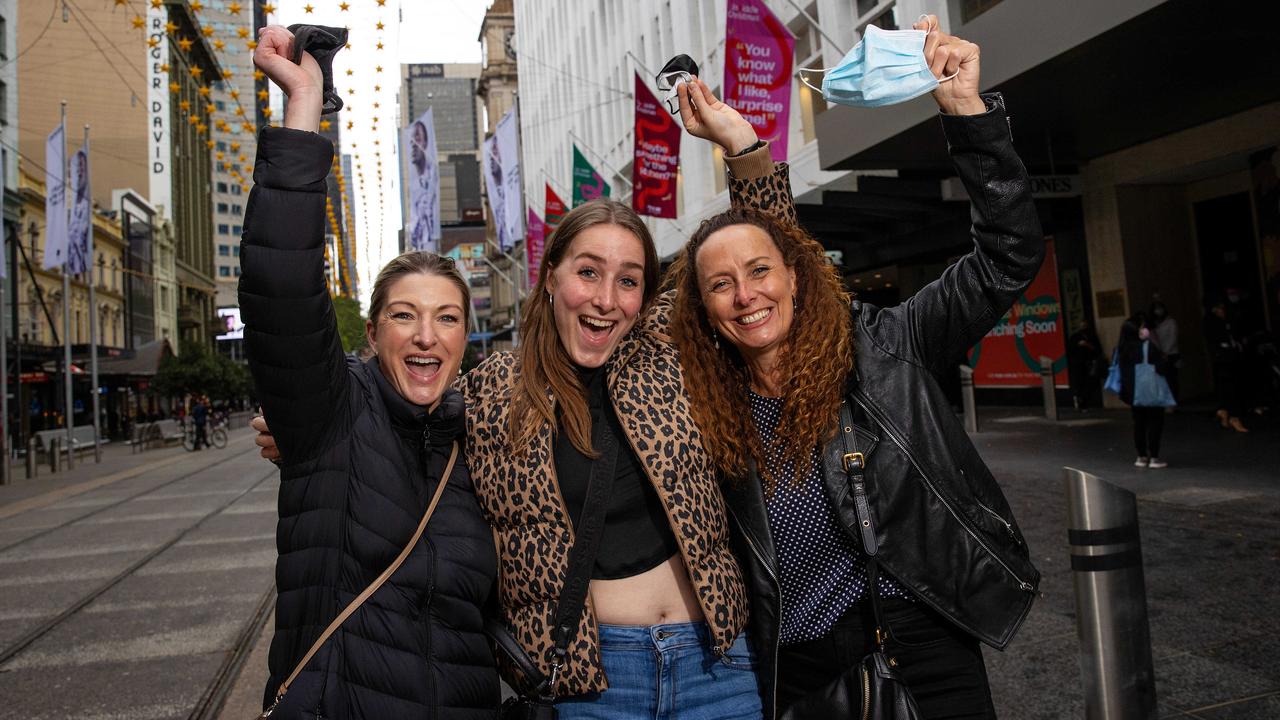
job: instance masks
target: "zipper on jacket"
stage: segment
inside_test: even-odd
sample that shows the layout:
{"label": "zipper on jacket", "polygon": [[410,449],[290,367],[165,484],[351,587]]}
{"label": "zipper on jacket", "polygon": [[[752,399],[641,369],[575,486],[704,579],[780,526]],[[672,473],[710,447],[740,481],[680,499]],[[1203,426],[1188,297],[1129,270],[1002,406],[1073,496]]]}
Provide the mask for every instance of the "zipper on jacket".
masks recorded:
{"label": "zipper on jacket", "polygon": [[862,720],[869,720],[871,707],[870,688],[870,681],[869,672],[865,663],[860,664],[862,678],[863,692],[863,705]]}
{"label": "zipper on jacket", "polygon": [[1003,525],[1012,540],[1019,545],[1023,544],[1021,540],[1014,531],[1012,525],[1000,515],[980,501],[975,498],[975,502],[978,506],[992,517]]}
{"label": "zipper on jacket", "polygon": [[859,390],[854,393],[855,398],[860,406],[879,423],[885,432],[906,457],[931,491],[966,532],[971,537],[978,543],[980,547],[996,560],[1017,583],[1021,590],[1029,592],[1034,590],[1033,586],[1021,578],[979,535],[943,495],[908,450],[905,443],[898,436],[896,430],[891,427],[884,416],[872,408],[872,404]]}
{"label": "zipper on jacket", "polygon": [[774,588],[778,591],[779,605],[779,632],[775,633],[772,655],[773,659],[772,668],[771,688],[772,708],[768,717],[777,718],[777,679],[778,675],[777,660],[780,651],[781,599],[780,581],[770,565],[766,562],[762,552],[757,546],[730,504],[726,501],[725,505],[727,511],[739,528],[740,533],[746,541],[753,554],[773,582]]}

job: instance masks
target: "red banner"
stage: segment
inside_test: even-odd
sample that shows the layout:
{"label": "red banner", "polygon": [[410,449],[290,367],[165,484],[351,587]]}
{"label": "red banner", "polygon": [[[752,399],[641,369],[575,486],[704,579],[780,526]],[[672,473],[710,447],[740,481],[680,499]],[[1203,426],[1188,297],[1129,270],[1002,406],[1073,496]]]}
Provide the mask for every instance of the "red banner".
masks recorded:
{"label": "red banner", "polygon": [[1056,386],[1066,388],[1068,383],[1061,299],[1053,242],[1050,237],[1046,242],[1046,257],[1037,277],[1014,306],[984,338],[968,352],[968,364],[974,368],[974,385],[982,387],[1037,387],[1041,385],[1039,357],[1044,356],[1052,359]]}
{"label": "red banner", "polygon": [[561,221],[565,213],[565,205],[549,184],[545,184],[545,208],[544,212],[545,226],[545,236],[544,240],[550,236]]}
{"label": "red banner", "polygon": [[527,211],[526,248],[528,275],[528,286],[533,287],[537,281],[544,248],[544,224],[531,207]]}
{"label": "red banner", "polygon": [[727,0],[726,55],[724,70],[724,100],[754,126],[759,138],[769,142],[774,161],[785,161],[787,157],[789,118],[795,40],[791,33],[761,0]]}
{"label": "red banner", "polygon": [[679,158],[682,129],[646,85],[638,72],[635,76],[635,118],[632,207],[638,214],[672,219],[677,216],[676,196]]}

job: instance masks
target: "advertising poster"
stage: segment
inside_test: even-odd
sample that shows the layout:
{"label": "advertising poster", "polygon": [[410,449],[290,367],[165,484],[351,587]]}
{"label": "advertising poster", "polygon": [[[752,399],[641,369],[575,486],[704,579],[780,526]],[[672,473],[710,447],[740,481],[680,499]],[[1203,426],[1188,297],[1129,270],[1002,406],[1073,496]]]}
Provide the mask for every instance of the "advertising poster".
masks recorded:
{"label": "advertising poster", "polygon": [[428,109],[404,131],[403,146],[408,149],[409,160],[408,181],[410,210],[408,220],[408,248],[417,251],[437,251],[441,236],[440,213],[439,166],[437,153],[432,108]]}
{"label": "advertising poster", "polygon": [[774,161],[786,161],[787,153],[793,58],[795,40],[791,33],[765,5],[762,0],[728,0],[727,12],[725,73],[723,99],[755,127],[758,137],[769,142]]}
{"label": "advertising poster", "polygon": [[528,286],[532,287],[536,284],[544,245],[544,226],[542,221],[533,210],[529,208],[527,212],[526,259],[526,265],[528,269]]}
{"label": "advertising poster", "polygon": [[1064,320],[1053,241],[1046,238],[1046,257],[1038,275],[1024,294],[987,335],[968,352],[968,363],[974,370],[974,386],[979,387],[1037,387],[1041,386],[1039,357],[1046,356],[1052,359],[1056,387],[1068,388],[1067,361],[1065,350]]}
{"label": "advertising poster", "polygon": [[598,174],[575,144],[573,148],[573,176],[572,195],[573,207],[577,207],[586,202],[601,197],[609,197],[611,193],[610,187],[604,180],[602,176]]}
{"label": "advertising poster", "polygon": [[635,118],[632,207],[638,214],[666,218],[676,218],[676,198],[679,156],[682,128],[658,101],[640,75],[635,74]]}

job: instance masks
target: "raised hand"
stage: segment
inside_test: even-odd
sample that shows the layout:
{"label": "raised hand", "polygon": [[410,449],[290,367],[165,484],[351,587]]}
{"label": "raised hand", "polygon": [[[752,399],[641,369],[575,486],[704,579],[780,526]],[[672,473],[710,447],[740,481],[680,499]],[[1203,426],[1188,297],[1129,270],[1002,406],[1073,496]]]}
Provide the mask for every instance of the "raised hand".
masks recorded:
{"label": "raised hand", "polygon": [[259,433],[255,438],[255,444],[261,448],[260,455],[264,458],[274,463],[279,463],[281,456],[280,452],[263,416],[256,415],[251,419],[250,427]]}
{"label": "raised hand", "polygon": [[254,52],[253,60],[256,67],[263,71],[288,97],[284,123],[285,127],[313,131],[318,130],[323,100],[323,76],[317,61],[308,53],[304,52],[299,65],[292,62],[294,37],[290,31],[282,26],[272,25],[260,29],[258,44]]}
{"label": "raised hand", "polygon": [[684,127],[691,135],[717,143],[729,154],[736,154],[756,143],[758,139],[754,127],[733,108],[715,97],[708,86],[697,77],[690,82],[683,83],[677,87],[680,114]]}
{"label": "raised hand", "polygon": [[927,15],[912,25],[914,29],[928,31],[924,48],[925,59],[934,75],[940,79],[955,75],[951,79],[941,83],[933,92],[934,98],[942,111],[948,114],[964,115],[979,114],[986,111],[985,104],[979,95],[979,68],[980,48],[976,44],[938,30],[938,18],[934,15]]}

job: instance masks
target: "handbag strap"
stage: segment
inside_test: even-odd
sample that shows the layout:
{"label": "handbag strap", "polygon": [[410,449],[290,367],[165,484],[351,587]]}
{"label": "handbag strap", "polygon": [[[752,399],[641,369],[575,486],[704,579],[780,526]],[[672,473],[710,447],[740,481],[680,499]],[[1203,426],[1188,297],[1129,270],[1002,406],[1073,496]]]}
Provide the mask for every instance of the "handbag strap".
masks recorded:
{"label": "handbag strap", "polygon": [[594,462],[575,539],[568,558],[567,578],[556,607],[551,635],[554,645],[551,671],[538,690],[544,700],[552,700],[559,672],[564,666],[569,644],[574,638],[585,603],[601,537],[603,533],[607,502],[612,489],[618,454],[617,441],[610,427],[610,410],[607,406],[602,414],[593,424],[593,448],[600,452],[598,459]]}
{"label": "handbag strap", "polygon": [[858,439],[856,434],[850,399],[846,397],[840,407],[839,415],[844,453],[841,459],[841,465],[847,476],[853,498],[866,560],[868,580],[868,590],[875,620],[875,638],[878,647],[883,651],[883,641],[888,635],[883,618],[878,591],[879,568],[877,559],[878,545],[874,522],[870,509],[865,476],[865,457],[858,449]]}
{"label": "handbag strap", "polygon": [[348,604],[344,610],[328,625],[285,681],[281,685],[276,694],[276,703],[284,696],[288,688],[328,638],[373,594],[388,580],[407,558],[422,536],[428,523],[440,500],[447,485],[459,453],[459,444],[455,441],[452,445],[450,457],[432,498],[412,537],[388,568],[381,573],[370,585]]}

